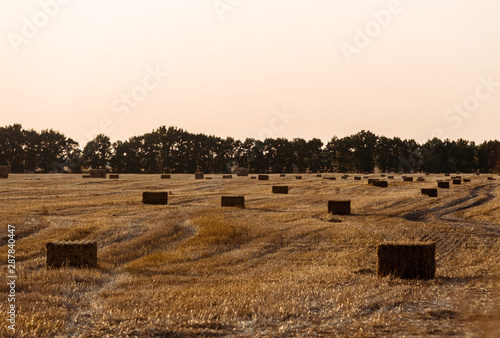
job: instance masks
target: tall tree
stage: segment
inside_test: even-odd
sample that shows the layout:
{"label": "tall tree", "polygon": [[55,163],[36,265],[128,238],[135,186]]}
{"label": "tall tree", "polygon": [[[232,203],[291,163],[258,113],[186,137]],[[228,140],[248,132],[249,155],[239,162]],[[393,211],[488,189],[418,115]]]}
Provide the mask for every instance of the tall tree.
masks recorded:
{"label": "tall tree", "polygon": [[21,124],[16,124],[0,128],[0,163],[9,166],[10,170],[15,173],[21,173],[24,171],[25,159],[25,152],[24,147],[25,141],[25,137]]}
{"label": "tall tree", "polygon": [[82,161],[83,165],[93,168],[106,168],[107,165],[111,157],[111,145],[110,138],[103,134],[99,134],[92,140],[87,143],[83,151],[82,157]]}

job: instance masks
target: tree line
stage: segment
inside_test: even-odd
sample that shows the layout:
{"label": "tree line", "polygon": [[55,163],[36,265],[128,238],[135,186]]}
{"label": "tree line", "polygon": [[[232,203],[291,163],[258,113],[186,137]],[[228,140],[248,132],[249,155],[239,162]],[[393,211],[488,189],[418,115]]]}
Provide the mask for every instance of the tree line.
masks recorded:
{"label": "tree line", "polygon": [[252,172],[271,173],[292,172],[296,169],[300,172],[372,172],[377,168],[384,172],[500,172],[500,142],[496,140],[485,141],[477,145],[473,142],[462,139],[452,141],[434,138],[421,145],[413,139],[390,138],[376,135],[369,131],[363,131],[341,138],[334,137],[326,144],[316,138],[307,141],[301,138],[288,139],[282,138],[259,140],[247,137],[243,142],[230,137],[222,138],[211,135],[190,133],[180,128],[163,126],[143,135],[132,137],[125,141],[111,142],[109,137],[102,134],[98,135],[81,149],[78,143],[57,131],[47,129],[40,132],[23,129],[20,123],[0,128],[0,165],[8,165],[12,173],[35,172],[69,172],[78,173],[87,168],[107,168],[116,173],[192,173],[200,169],[207,173],[229,173],[236,167],[247,167]]}

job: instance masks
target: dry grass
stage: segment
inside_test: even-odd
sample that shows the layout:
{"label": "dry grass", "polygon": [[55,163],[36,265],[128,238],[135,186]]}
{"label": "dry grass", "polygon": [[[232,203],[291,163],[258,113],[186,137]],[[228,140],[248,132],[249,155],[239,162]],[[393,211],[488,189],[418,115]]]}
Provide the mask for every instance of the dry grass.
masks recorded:
{"label": "dry grass", "polygon": [[[247,336],[382,336],[386,335],[409,336],[440,335],[498,336],[500,299],[500,207],[497,182],[471,176],[472,182],[440,191],[439,197],[431,199],[421,195],[421,188],[434,187],[440,175],[426,175],[426,182],[403,182],[400,175],[383,191],[351,177],[336,182],[304,174],[302,180],[271,174],[268,182],[242,177],[225,180],[218,174],[211,180],[195,180],[194,175],[172,175],[171,180],[159,181],[157,175],[121,175],[119,182],[83,178],[79,175],[13,175],[0,183],[0,215],[4,230],[1,243],[6,251],[6,224],[16,225],[17,290],[17,336],[36,337],[50,336],[121,337],[224,335]],[[426,281],[376,277],[376,248],[379,243],[393,241],[436,241],[436,278]],[[63,240],[94,240],[98,242],[99,268],[90,270],[67,268],[45,271],[45,242]],[[172,191],[168,205],[142,205],[142,191]],[[352,199],[352,216],[328,215],[326,201]],[[220,195],[245,195],[246,209],[220,207]],[[290,186],[289,195],[271,194],[271,186],[278,183]],[[10,336],[3,319],[0,323],[0,336]],[[1,292],[6,296],[7,286],[2,283]]]}

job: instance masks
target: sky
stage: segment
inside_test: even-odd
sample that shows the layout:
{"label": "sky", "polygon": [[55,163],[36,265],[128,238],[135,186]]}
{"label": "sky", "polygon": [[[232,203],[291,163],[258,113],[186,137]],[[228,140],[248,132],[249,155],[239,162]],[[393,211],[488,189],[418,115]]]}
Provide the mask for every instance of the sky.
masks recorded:
{"label": "sky", "polygon": [[0,0],[0,126],[20,123],[26,129],[55,129],[79,142],[82,147],[98,133],[104,133],[114,141],[148,133],[160,126],[175,126],[191,132],[239,139],[276,137],[330,140],[334,136],[343,137],[365,130],[388,137],[412,138],[422,143],[433,137],[471,140],[477,142],[499,138],[500,106],[500,1],[355,0],[162,0],[135,1],[129,0],[29,0],[12,1]]}

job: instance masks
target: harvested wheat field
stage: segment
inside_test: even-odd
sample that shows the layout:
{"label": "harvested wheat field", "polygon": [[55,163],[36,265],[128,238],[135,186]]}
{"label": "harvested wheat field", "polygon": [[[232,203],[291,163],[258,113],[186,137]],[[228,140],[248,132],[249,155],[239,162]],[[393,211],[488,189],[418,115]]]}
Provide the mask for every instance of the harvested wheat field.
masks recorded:
{"label": "harvested wheat field", "polygon": [[[335,180],[325,180],[312,174],[304,174],[301,180],[272,173],[265,182],[235,175],[231,181],[214,174],[212,180],[199,180],[193,175],[172,175],[170,180],[161,180],[159,175],[121,175],[119,180],[96,179],[67,174],[12,174],[0,183],[0,212],[3,226],[2,251],[7,249],[7,223],[16,226],[17,294],[16,335],[30,337],[124,337],[229,336],[392,336],[456,335],[500,337],[500,215],[499,184],[482,176],[464,175],[472,181],[440,190],[437,198],[420,194],[422,188],[435,188],[444,175],[429,175],[424,182],[406,182],[397,174],[385,189],[368,185],[367,179],[355,180],[352,176]],[[435,277],[427,280],[377,277],[377,246],[385,242],[435,242]],[[67,268],[46,269],[46,243],[59,241],[96,241],[98,246],[98,267],[94,269]],[[351,215],[334,215],[327,212],[328,200],[351,200]],[[168,205],[142,204],[143,191],[168,192]],[[221,196],[244,196],[245,208],[221,207]],[[289,186],[289,194],[272,194],[272,186],[281,184]],[[8,322],[1,320],[0,336],[9,337]],[[5,296],[9,291],[4,282],[1,287]]]}

